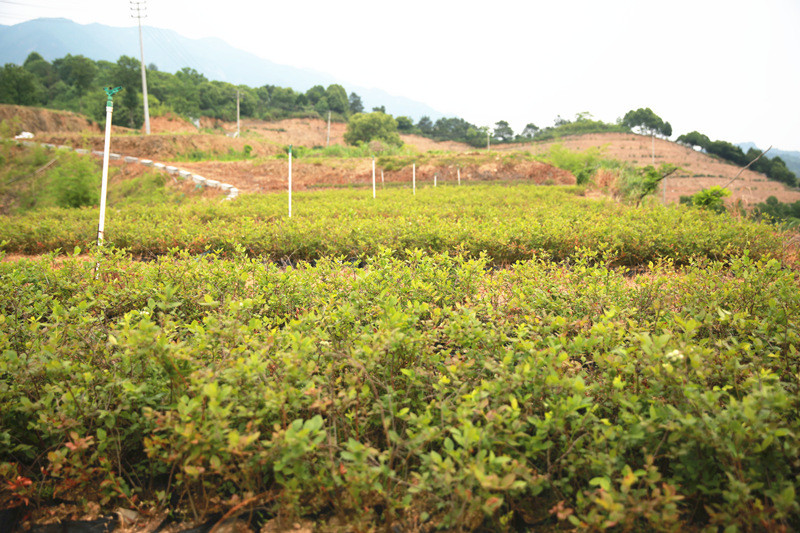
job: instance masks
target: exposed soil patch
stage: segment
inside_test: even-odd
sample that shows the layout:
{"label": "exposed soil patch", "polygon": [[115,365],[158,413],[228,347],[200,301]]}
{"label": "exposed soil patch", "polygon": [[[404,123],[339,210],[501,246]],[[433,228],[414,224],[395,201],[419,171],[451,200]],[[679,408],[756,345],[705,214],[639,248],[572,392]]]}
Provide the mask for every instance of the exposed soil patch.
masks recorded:
{"label": "exposed soil patch", "polygon": [[[178,165],[213,179],[232,184],[245,193],[284,189],[287,174],[285,161],[262,159],[283,152],[288,145],[318,147],[328,144],[344,144],[345,123],[331,123],[329,140],[327,122],[318,118],[290,119],[274,122],[246,119],[240,122],[240,138],[229,137],[236,131],[236,123],[204,118],[200,120],[201,133],[196,126],[177,116],[169,114],[151,119],[152,135],[146,136],[115,126],[111,151]],[[666,194],[657,193],[671,204],[712,185],[726,185],[733,193],[728,202],[742,202],[746,207],[764,201],[771,195],[783,202],[800,201],[800,189],[791,189],[756,172],[744,171],[736,181],[729,183],[739,171],[739,167],[673,142],[633,134],[605,133],[565,137],[556,141],[491,146],[492,152],[526,151],[536,154],[544,153],[557,142],[572,150],[584,150],[590,147],[600,147],[605,156],[642,166],[667,162],[682,168],[666,181]],[[104,136],[98,127],[77,114],[16,106],[0,106],[0,118],[18,116],[27,129],[37,134],[37,141],[101,150]],[[371,161],[332,159],[321,163],[309,164],[295,160],[293,178],[297,188],[367,184],[371,182]],[[501,179],[531,179],[539,183],[556,183],[573,182],[562,173],[526,162],[497,166],[463,167],[462,178],[466,180]],[[457,142],[438,142],[415,135],[401,135],[404,142],[422,152],[441,151],[460,153],[475,152],[475,148]],[[242,153],[246,144],[251,146],[254,160],[189,162],[191,153],[202,153],[220,159],[231,150]],[[442,180],[455,179],[455,168],[434,170],[420,167],[417,174],[420,181],[432,180],[435,172]],[[384,173],[384,180],[391,182],[410,182],[410,169]],[[610,176],[601,176],[607,182]]]}
{"label": "exposed soil patch", "polygon": [[31,107],[0,104],[0,121],[5,120],[12,121],[16,119],[22,131],[27,131],[35,134],[46,132],[76,132],[101,133],[100,126],[81,115],[66,111],[57,111]]}
{"label": "exposed soil patch", "polygon": [[552,145],[559,143],[572,150],[584,150],[591,147],[600,147],[605,156],[643,166],[654,164],[669,163],[679,166],[681,170],[666,180],[666,199],[668,203],[678,202],[681,196],[693,194],[714,185],[726,186],[733,194],[727,199],[731,203],[741,201],[746,207],[764,201],[770,196],[776,196],[781,202],[792,202],[800,200],[800,190],[790,188],[759,173],[745,170],[738,179],[730,183],[739,171],[739,167],[677,143],[647,136],[622,133],[605,133],[566,137],[555,141],[496,146],[497,151],[528,150],[537,154],[547,152]]}
{"label": "exposed soil patch", "polygon": [[[282,152],[278,146],[255,139],[234,139],[216,134],[201,133],[203,134],[161,134],[141,135],[127,134],[113,135],[111,141],[111,151],[119,154],[151,159],[155,161],[167,163],[190,160],[194,154],[199,157],[217,157],[222,158],[231,151],[242,153],[246,145],[250,145],[254,156],[266,156]],[[69,133],[50,133],[37,136],[35,140],[60,145],[64,145],[92,150],[104,150],[104,135],[88,135]]]}
{"label": "exposed soil patch", "polygon": [[198,129],[194,124],[172,113],[168,113],[162,116],[150,118],[151,134],[160,133],[197,133]]}
{"label": "exposed soil patch", "polygon": [[[222,180],[233,185],[243,192],[267,192],[285,190],[287,186],[288,166],[285,160],[208,162],[181,163],[181,167],[208,178]],[[372,183],[372,160],[353,159],[349,160],[332,160],[315,163],[293,162],[293,189],[298,190],[321,187],[366,186]],[[568,172],[536,161],[526,161],[511,165],[498,163],[465,166],[460,169],[462,182],[502,180],[525,180],[540,184],[575,184],[575,178]],[[417,187],[432,186],[435,174],[438,187],[458,183],[457,167],[451,166],[420,165],[416,170]],[[412,168],[408,167],[400,170],[384,172],[384,182],[412,184]],[[381,187],[380,170],[376,170],[376,186]]]}

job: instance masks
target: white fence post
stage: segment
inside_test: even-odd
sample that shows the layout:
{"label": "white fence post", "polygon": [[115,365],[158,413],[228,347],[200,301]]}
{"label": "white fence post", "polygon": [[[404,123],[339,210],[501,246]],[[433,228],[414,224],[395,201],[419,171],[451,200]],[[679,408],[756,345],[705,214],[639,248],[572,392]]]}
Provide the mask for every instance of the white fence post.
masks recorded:
{"label": "white fence post", "polygon": [[110,148],[110,142],[113,106],[113,95],[121,89],[121,87],[111,88],[103,88],[107,95],[105,136],[104,145],[102,175],[100,209],[97,242],[98,246],[102,246],[104,238],[104,226],[106,206],[108,171]]}

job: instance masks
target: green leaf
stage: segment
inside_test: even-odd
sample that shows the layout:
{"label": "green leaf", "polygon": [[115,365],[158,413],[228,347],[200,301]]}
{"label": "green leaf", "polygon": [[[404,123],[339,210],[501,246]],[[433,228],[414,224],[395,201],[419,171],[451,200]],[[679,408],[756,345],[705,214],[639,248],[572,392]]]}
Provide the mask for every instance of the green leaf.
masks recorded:
{"label": "green leaf", "polygon": [[589,480],[589,484],[593,486],[599,486],[608,493],[611,489],[611,483],[608,477],[596,477]]}

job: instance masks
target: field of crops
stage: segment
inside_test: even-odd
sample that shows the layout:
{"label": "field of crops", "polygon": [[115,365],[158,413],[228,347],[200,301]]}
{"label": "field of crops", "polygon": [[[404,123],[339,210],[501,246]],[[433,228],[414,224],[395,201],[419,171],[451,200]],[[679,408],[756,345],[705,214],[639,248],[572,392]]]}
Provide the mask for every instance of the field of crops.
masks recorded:
{"label": "field of crops", "polygon": [[[543,256],[560,261],[574,256],[580,249],[605,250],[612,264],[637,266],[666,257],[682,264],[697,255],[720,260],[749,251],[752,257],[782,253],[782,240],[769,226],[680,206],[633,209],[604,198],[585,198],[581,187],[548,187],[522,184],[431,187],[420,189],[413,196],[410,188],[381,190],[375,200],[367,190],[328,190],[294,195],[293,218],[287,218],[287,195],[249,195],[232,202],[211,201],[109,209],[106,224],[106,241],[139,257],[155,257],[176,248],[194,253],[213,251],[229,253],[242,247],[249,255],[286,263],[314,260],[333,255],[350,259],[377,254],[383,247],[400,252],[409,249],[448,253],[459,250],[474,258],[485,252],[492,264],[501,265]],[[0,238],[6,252],[36,254],[59,249],[71,253],[76,246],[85,248],[96,239],[98,210],[85,208],[40,210],[16,217],[0,217]]]}
{"label": "field of crops", "polygon": [[[303,518],[322,530],[558,530],[564,528],[630,531],[790,531],[800,528],[800,290],[797,272],[783,257],[785,238],[767,226],[687,208],[633,208],[583,196],[577,188],[496,185],[382,191],[376,201],[365,191],[327,191],[297,195],[293,219],[285,218],[286,197],[244,197],[234,202],[110,210],[106,226],[111,247],[85,254],[51,255],[0,263],[0,507],[62,500],[136,509],[143,515],[165,509],[189,522],[254,510],[286,527]],[[0,238],[6,251],[35,253],[88,245],[96,226],[96,210],[48,210],[0,220]]]}

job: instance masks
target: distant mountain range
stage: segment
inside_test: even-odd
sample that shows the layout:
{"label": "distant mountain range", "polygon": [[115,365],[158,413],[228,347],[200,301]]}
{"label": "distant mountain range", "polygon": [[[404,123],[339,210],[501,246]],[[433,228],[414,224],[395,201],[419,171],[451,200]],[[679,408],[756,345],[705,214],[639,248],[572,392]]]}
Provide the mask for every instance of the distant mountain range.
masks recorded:
{"label": "distant mountain range", "polygon": [[[794,173],[798,177],[800,177],[800,151],[786,151],[773,148],[764,156],[772,158],[778,156],[784,161],[788,169]],[[737,143],[740,148],[746,152],[751,148],[754,148],[760,151],[764,149],[757,146],[754,142]]]}
{"label": "distant mountain range", "polygon": [[[361,97],[366,110],[383,105],[389,114],[410,116],[416,120],[425,115],[435,120],[445,115],[423,103],[390,94],[382,90],[359,87],[338,79],[330,74],[278,64],[231,46],[217,38],[192,39],[186,38],[171,30],[143,26],[143,35],[145,63],[154,64],[162,71],[173,73],[185,67],[193,68],[210,79],[257,87],[269,84],[304,91],[315,85],[341,84],[349,92],[355,92]],[[21,65],[32,51],[36,51],[49,61],[63,57],[68,54],[85,56],[96,61],[103,60],[115,62],[124,54],[139,59],[139,46],[138,27],[118,28],[95,23],[84,25],[62,18],[41,18],[10,26],[0,25],[0,65],[10,63]]]}

